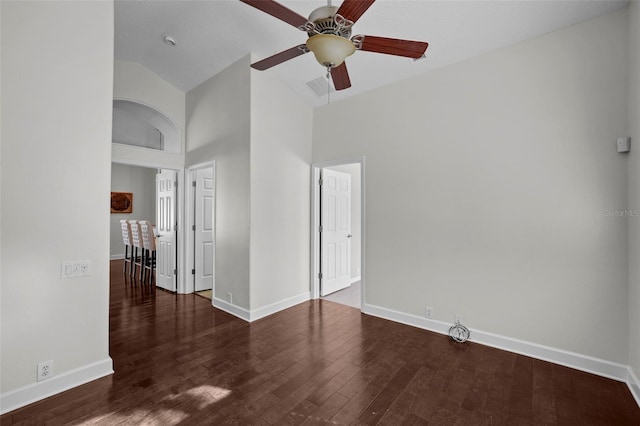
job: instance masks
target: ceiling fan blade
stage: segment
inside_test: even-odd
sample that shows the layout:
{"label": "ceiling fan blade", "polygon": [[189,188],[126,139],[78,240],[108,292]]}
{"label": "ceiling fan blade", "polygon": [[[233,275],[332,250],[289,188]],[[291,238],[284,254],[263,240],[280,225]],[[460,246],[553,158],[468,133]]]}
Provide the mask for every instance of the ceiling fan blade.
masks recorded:
{"label": "ceiling fan blade", "polygon": [[360,50],[412,58],[417,59],[421,57],[425,52],[428,46],[428,42],[424,42],[396,39],[372,36],[363,36],[360,48]]}
{"label": "ceiling fan blade", "polygon": [[307,18],[304,17],[273,0],[240,0],[240,1],[275,17],[297,28],[302,29],[307,22]]}
{"label": "ceiling fan blade", "polygon": [[349,20],[355,23],[364,13],[376,0],[344,0],[339,8],[336,13]]}
{"label": "ceiling fan blade", "polygon": [[331,69],[331,75],[335,89],[338,90],[342,90],[351,87],[351,84],[345,61],[340,66]]}
{"label": "ceiling fan blade", "polygon": [[271,56],[255,63],[251,64],[252,68],[262,71],[306,53],[309,52],[305,44],[301,44]]}

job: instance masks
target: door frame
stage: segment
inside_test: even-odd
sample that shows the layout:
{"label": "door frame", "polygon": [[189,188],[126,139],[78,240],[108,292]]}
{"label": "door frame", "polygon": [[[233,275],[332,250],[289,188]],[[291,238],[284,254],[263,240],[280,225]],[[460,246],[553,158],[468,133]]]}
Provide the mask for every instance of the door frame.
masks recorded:
{"label": "door frame", "polygon": [[216,192],[217,182],[215,161],[210,161],[189,166],[186,172],[186,177],[184,186],[186,195],[185,214],[185,246],[189,248],[185,250],[185,265],[183,277],[184,279],[184,293],[194,293],[195,289],[194,278],[193,274],[191,273],[192,267],[186,265],[194,265],[195,255],[194,249],[195,239],[191,228],[194,224],[195,206],[195,195],[193,189],[192,183],[198,170],[212,168],[214,182],[213,195],[213,242],[213,294],[215,294],[216,270],[215,266],[216,246]]}
{"label": "door frame", "polygon": [[[176,267],[178,270],[178,274],[176,278],[176,294],[180,293],[184,293],[184,274],[180,273],[181,269],[183,272],[186,264],[184,260],[185,251],[184,224],[184,204],[185,200],[184,195],[184,191],[178,190],[177,194],[175,207],[176,221],[178,228],[176,235],[177,240],[176,247]],[[184,168],[177,168],[174,166],[169,166],[165,164],[145,161],[118,159],[112,159],[111,163],[120,164],[144,168],[172,170],[177,172],[177,189],[184,188],[184,183],[185,173]]]}
{"label": "door frame", "polygon": [[366,235],[365,170],[365,156],[345,159],[312,163],[311,168],[311,203],[310,252],[310,283],[311,299],[318,299],[320,296],[320,284],[319,275],[321,270],[320,259],[321,248],[320,247],[320,235],[319,231],[320,223],[320,197],[321,191],[319,183],[321,169],[331,167],[352,164],[360,164],[361,196],[360,195],[361,211],[361,239],[360,243],[361,253],[361,310],[364,312],[366,296],[366,251],[365,247]]}

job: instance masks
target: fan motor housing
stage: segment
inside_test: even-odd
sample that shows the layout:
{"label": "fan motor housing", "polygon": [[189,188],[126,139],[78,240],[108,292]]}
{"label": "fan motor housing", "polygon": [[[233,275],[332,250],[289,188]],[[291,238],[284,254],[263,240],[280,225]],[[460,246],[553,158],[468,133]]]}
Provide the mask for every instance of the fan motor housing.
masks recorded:
{"label": "fan motor housing", "polygon": [[348,39],[351,35],[351,28],[349,27],[340,26],[336,23],[335,16],[338,9],[336,6],[324,6],[314,10],[307,19],[315,25],[314,31],[309,31],[308,34],[310,37],[316,34],[331,34],[343,37]]}

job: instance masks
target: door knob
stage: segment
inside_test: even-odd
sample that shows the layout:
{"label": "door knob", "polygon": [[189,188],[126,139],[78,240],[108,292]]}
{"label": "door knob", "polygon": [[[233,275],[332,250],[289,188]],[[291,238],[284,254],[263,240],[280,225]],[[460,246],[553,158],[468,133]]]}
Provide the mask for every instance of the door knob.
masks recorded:
{"label": "door knob", "polygon": [[347,237],[348,238],[352,238],[352,234],[348,234]]}

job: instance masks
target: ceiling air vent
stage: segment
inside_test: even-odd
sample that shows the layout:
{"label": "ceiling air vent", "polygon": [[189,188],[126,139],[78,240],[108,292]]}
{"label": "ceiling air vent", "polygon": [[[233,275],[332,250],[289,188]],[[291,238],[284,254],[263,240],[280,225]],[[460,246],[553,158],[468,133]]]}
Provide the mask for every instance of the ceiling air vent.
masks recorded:
{"label": "ceiling air vent", "polygon": [[330,92],[334,94],[335,90],[332,84],[328,82],[327,78],[323,77],[319,77],[315,79],[307,82],[306,83],[307,87],[314,93],[317,98],[320,98],[328,94],[328,88],[330,88]]}

